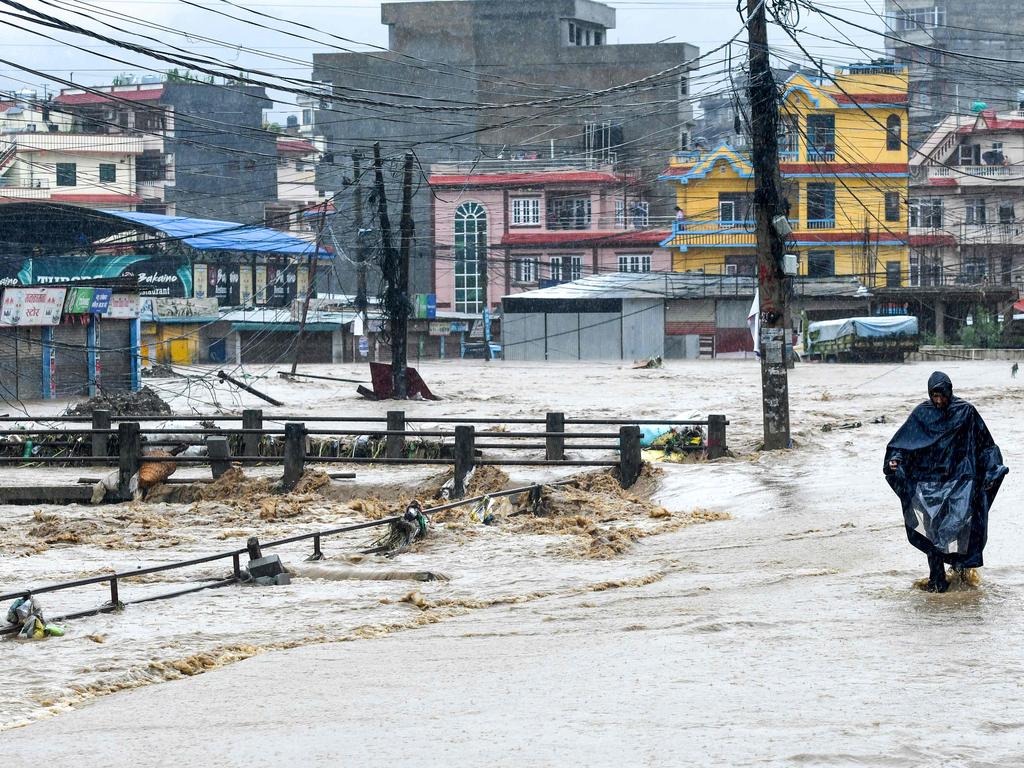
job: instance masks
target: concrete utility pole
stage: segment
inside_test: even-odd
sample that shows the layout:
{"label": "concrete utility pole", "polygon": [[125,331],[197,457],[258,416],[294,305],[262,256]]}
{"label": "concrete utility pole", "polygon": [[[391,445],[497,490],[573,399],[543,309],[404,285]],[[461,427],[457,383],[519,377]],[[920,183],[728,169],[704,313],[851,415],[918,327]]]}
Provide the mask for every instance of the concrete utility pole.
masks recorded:
{"label": "concrete utility pole", "polygon": [[310,258],[309,271],[307,277],[307,284],[301,313],[300,322],[291,369],[291,375],[295,375],[302,350],[311,296],[314,289],[318,266],[319,251],[322,245],[324,230],[326,226],[327,201],[325,201],[320,212],[319,223],[314,252]]}
{"label": "concrete utility pole", "polygon": [[414,155],[410,152],[406,152],[404,164],[402,210],[400,225],[401,236],[397,288],[399,311],[392,316],[392,333],[393,343],[392,352],[395,398],[407,399],[407,350],[409,309],[409,273],[412,243],[414,235],[414,225],[412,210]]}
{"label": "concrete utility pole", "polygon": [[754,203],[756,224],[760,311],[760,341],[762,385],[764,446],[766,450],[786,449],[791,446],[788,381],[785,356],[788,346],[785,337],[787,323],[786,284],[782,270],[787,224],[787,206],[783,197],[778,152],[778,93],[770,65],[765,0],[746,0],[750,69],[748,92],[751,112],[752,140],[752,157],[755,179]]}
{"label": "concrete utility pole", "polygon": [[356,249],[357,289],[355,299],[355,305],[357,312],[363,314],[363,323],[367,320],[366,315],[368,307],[367,288],[367,266],[364,230],[363,208],[361,178],[361,153],[357,152],[352,153],[354,191],[353,198],[353,206],[354,222],[356,230]]}
{"label": "concrete utility pole", "polygon": [[[393,399],[405,399],[407,390],[405,372],[407,313],[406,301],[400,289],[400,274],[399,257],[394,248],[383,171],[383,164],[379,142],[374,144],[375,193],[377,200],[379,225],[381,234],[382,248],[381,270],[386,284],[384,295],[384,308],[389,320],[389,332],[392,351],[392,375]],[[409,183],[411,195],[411,172]],[[399,379],[399,367],[402,375]]]}

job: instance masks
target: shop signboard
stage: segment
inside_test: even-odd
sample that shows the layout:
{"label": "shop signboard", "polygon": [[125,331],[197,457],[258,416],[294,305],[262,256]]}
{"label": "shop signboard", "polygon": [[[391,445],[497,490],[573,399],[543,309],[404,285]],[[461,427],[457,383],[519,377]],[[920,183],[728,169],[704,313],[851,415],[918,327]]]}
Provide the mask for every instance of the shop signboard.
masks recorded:
{"label": "shop signboard", "polygon": [[208,264],[195,264],[193,267],[193,274],[194,296],[198,299],[203,299],[207,298],[208,290]]}
{"label": "shop signboard", "polygon": [[113,319],[134,319],[140,317],[140,299],[138,295],[134,294],[113,294],[110,298],[108,309],[100,313],[103,317]]}
{"label": "shop signboard", "polygon": [[214,317],[218,316],[218,302],[215,298],[197,299],[173,298],[155,298],[154,303],[155,315],[161,319],[172,318]]}
{"label": "shop signboard", "polygon": [[66,298],[64,306],[64,312],[68,314],[88,314],[92,304],[94,288],[90,287],[71,287],[67,289]]}
{"label": "shop signboard", "polygon": [[451,324],[447,322],[430,322],[428,325],[428,332],[430,336],[447,336],[451,331]]}
{"label": "shop signboard", "polygon": [[112,296],[112,289],[108,288],[94,288],[92,300],[89,310],[90,314],[103,314],[109,309]]}
{"label": "shop signboard", "polygon": [[66,288],[5,288],[0,306],[0,326],[8,327],[17,326],[54,326],[59,325],[66,296]]}
{"label": "shop signboard", "polygon": [[414,294],[414,317],[417,319],[436,319],[436,294]]}

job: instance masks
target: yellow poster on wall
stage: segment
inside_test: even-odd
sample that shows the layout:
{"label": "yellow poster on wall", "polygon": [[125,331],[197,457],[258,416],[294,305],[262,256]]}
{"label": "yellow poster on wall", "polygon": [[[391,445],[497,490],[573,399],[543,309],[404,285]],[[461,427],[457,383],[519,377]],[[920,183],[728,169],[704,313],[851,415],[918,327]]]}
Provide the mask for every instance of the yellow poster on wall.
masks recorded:
{"label": "yellow poster on wall", "polygon": [[195,264],[193,267],[193,288],[194,298],[201,299],[207,298],[208,292],[208,269],[206,264]]}
{"label": "yellow poster on wall", "polygon": [[253,304],[253,280],[252,267],[248,265],[240,265],[240,304],[246,306]]}
{"label": "yellow poster on wall", "polygon": [[307,266],[298,266],[296,270],[297,281],[296,284],[296,299],[304,300],[308,290],[309,283]]}
{"label": "yellow poster on wall", "polygon": [[258,305],[263,305],[267,303],[267,268],[266,264],[257,264],[255,267],[255,290],[254,303]]}

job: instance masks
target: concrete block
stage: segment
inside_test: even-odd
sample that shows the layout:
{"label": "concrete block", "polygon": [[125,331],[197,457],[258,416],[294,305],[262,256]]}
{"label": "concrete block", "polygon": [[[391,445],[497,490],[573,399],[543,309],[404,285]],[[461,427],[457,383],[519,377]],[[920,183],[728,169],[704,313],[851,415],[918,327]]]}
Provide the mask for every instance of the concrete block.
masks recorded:
{"label": "concrete block", "polygon": [[268,577],[272,578],[284,572],[284,568],[278,555],[272,555],[249,561],[247,568],[254,579],[261,577]]}

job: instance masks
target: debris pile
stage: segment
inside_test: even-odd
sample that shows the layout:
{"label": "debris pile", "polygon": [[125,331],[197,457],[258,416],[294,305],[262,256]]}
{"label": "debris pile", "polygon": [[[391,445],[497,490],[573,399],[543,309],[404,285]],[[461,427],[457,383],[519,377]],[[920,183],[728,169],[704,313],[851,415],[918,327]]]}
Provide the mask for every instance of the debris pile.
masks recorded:
{"label": "debris pile", "polygon": [[65,633],[62,627],[47,623],[37,599],[33,597],[23,597],[15,600],[7,612],[6,619],[8,624],[21,627],[18,633],[18,638],[41,640],[48,636],[62,637]]}
{"label": "debris pile", "polygon": [[120,418],[138,416],[153,416],[168,415],[172,413],[170,406],[153,390],[148,387],[143,387],[135,392],[111,392],[98,395],[67,409],[63,415],[70,416],[91,416],[96,410],[109,410],[112,417]]}
{"label": "debris pile", "polygon": [[637,484],[630,490],[622,490],[614,470],[578,475],[571,485],[543,487],[542,491],[521,502],[518,510],[510,520],[510,529],[521,533],[571,536],[570,541],[558,548],[562,554],[591,559],[607,559],[623,554],[639,539],[676,530],[697,523],[728,519],[728,514],[702,509],[673,513],[650,500],[661,470],[646,463]]}
{"label": "debris pile", "polygon": [[171,378],[180,376],[170,365],[162,364],[154,364],[142,369],[142,376],[149,378]]}
{"label": "debris pile", "polygon": [[293,491],[287,494],[276,493],[277,483],[274,479],[265,477],[247,477],[239,467],[234,466],[212,483],[183,486],[190,498],[177,498],[179,502],[193,501],[197,504],[217,502],[238,513],[238,517],[249,519],[255,516],[262,520],[269,521],[297,517],[308,511],[311,505],[322,504],[325,500],[318,492],[330,484],[330,477],[323,471],[306,471]]}

